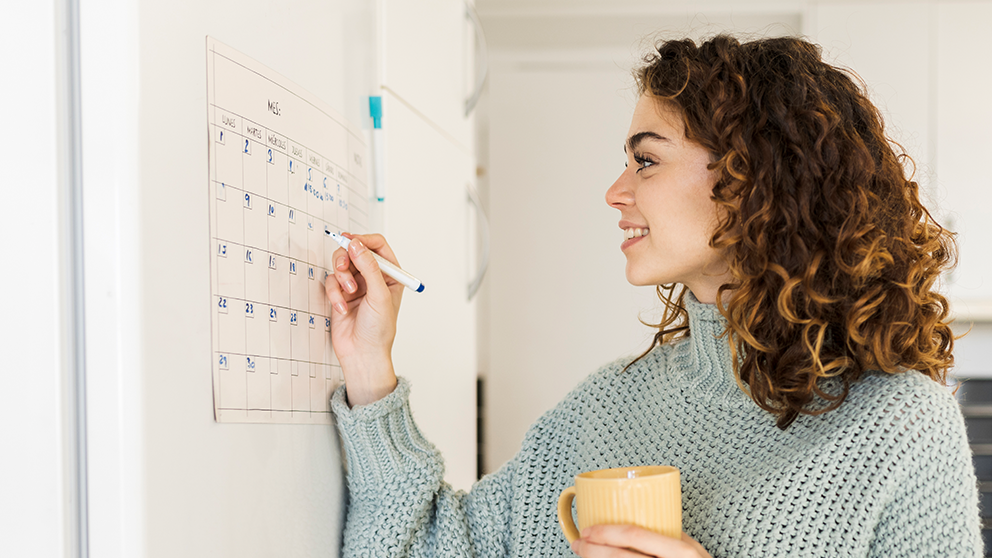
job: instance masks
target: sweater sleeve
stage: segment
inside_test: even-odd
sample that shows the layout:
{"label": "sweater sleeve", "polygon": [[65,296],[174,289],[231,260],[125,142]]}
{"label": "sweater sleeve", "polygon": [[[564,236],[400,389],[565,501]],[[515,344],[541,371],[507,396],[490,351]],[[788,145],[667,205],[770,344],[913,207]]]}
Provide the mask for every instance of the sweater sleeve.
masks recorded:
{"label": "sweater sleeve", "polygon": [[511,460],[506,466],[476,483],[470,492],[456,491],[443,481],[444,469],[440,453],[421,433],[413,420],[409,404],[409,383],[401,377],[393,393],[370,405],[348,408],[344,385],[334,393],[331,401],[346,456],[349,500],[344,534],[343,557],[429,557],[505,556],[507,552],[511,509],[511,486],[517,460]]}
{"label": "sweater sleeve", "polygon": [[869,557],[983,557],[977,482],[963,418],[957,403],[945,392],[931,397],[924,406],[906,410],[907,416],[890,427],[905,429],[908,439],[901,452],[893,495],[881,515],[869,553]]}

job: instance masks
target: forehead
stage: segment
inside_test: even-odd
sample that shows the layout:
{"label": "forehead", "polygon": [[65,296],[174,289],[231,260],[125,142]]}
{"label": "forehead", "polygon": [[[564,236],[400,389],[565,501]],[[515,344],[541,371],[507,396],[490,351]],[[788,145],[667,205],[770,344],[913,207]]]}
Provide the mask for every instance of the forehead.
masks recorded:
{"label": "forehead", "polygon": [[677,110],[671,103],[649,95],[641,95],[635,107],[630,126],[628,137],[641,132],[650,131],[677,141],[684,139],[684,123],[681,116]]}

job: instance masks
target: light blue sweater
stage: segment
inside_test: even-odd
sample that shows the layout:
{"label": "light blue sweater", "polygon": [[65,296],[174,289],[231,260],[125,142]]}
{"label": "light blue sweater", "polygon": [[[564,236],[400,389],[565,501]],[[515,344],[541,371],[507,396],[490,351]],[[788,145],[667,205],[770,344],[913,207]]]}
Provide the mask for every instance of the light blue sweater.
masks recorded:
{"label": "light blue sweater", "polygon": [[873,372],[855,385],[840,408],[820,416],[801,415],[785,432],[775,426],[774,416],[761,409],[735,384],[727,341],[716,338],[726,323],[714,305],[701,304],[687,292],[691,337],[659,347],[624,373],[619,372],[629,359],[618,360],[593,374],[530,428],[519,453],[499,470],[477,482],[469,493],[455,491],[443,481],[443,458],[418,430],[408,406],[409,383],[401,378],[395,392],[371,405],[349,409],[343,388],[333,394],[332,405],[347,456],[349,501],[344,538],[344,556],[518,557],[574,556],[557,523],[556,501],[578,472],[611,467],[656,464],[673,465],[681,469],[684,529],[715,557],[978,557],[982,552],[977,485],[961,411],[947,389],[915,371],[896,375]]}

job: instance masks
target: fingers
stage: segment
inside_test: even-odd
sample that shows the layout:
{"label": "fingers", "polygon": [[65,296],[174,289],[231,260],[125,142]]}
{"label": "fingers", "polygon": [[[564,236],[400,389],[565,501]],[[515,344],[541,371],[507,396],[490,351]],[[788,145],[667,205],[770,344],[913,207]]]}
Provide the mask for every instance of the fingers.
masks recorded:
{"label": "fingers", "polygon": [[381,271],[378,263],[372,253],[364,244],[361,237],[356,236],[352,240],[348,250],[348,255],[358,271],[364,277],[368,298],[380,304],[391,303],[391,294]]}
{"label": "fingers", "polygon": [[341,233],[345,237],[353,240],[358,239],[367,247],[385,259],[398,266],[399,264],[394,253],[383,236],[379,234],[357,235],[349,233]]}
{"label": "fingers", "polygon": [[[334,310],[341,315],[347,314],[348,310],[348,302],[342,289],[341,280],[339,279],[335,281],[324,280],[325,293]],[[337,277],[337,271],[334,275]]]}
{"label": "fingers", "polygon": [[585,558],[593,558],[599,556],[629,556],[625,554],[600,553],[603,547],[615,550],[627,549],[641,554],[630,554],[653,556],[661,558],[695,558],[702,556],[691,543],[692,539],[675,539],[632,525],[596,525],[582,530],[582,537],[573,544],[573,550],[578,545],[577,553]]}
{"label": "fingers", "polygon": [[347,251],[342,248],[338,248],[333,254],[331,259],[332,269],[334,275],[337,283],[344,292],[350,294],[355,294],[358,289],[358,285],[351,268],[351,262],[349,257]]}
{"label": "fingers", "polygon": [[646,558],[648,555],[629,549],[591,543],[584,539],[577,539],[572,545],[572,551],[581,558]]}

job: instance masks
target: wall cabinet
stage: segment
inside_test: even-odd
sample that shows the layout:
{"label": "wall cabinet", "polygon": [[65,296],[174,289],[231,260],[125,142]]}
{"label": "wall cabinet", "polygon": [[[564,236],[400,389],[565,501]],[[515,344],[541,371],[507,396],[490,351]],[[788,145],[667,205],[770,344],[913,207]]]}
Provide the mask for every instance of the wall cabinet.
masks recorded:
{"label": "wall cabinet", "polygon": [[451,136],[455,143],[466,149],[471,145],[471,120],[465,116],[464,101],[471,94],[470,85],[474,71],[474,49],[467,48],[474,32],[466,13],[465,0],[427,0],[416,2],[405,0],[383,0],[383,86],[429,121]]}
{"label": "wall cabinet", "polygon": [[476,469],[475,392],[476,364],[475,303],[468,300],[470,250],[474,245],[474,231],[470,231],[470,208],[465,188],[474,181],[474,158],[439,132],[412,109],[389,93],[383,95],[383,110],[388,119],[388,127],[384,125],[388,188],[385,204],[385,234],[401,265],[425,284],[423,293],[404,292],[393,355],[396,372],[411,381],[411,406],[418,423],[428,439],[439,447],[445,459],[447,480],[457,487],[467,489],[475,479]]}

